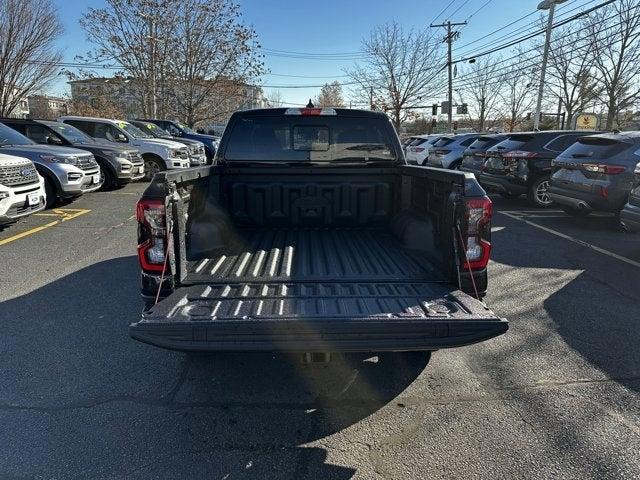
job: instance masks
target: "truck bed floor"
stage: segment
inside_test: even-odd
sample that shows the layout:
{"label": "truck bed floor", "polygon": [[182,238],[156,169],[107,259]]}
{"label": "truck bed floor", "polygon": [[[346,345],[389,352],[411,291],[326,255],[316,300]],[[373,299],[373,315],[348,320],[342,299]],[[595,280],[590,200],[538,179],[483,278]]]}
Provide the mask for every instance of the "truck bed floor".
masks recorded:
{"label": "truck bed floor", "polygon": [[239,229],[236,245],[232,251],[222,252],[219,256],[190,262],[185,283],[281,282],[311,282],[315,281],[356,282],[370,283],[374,282],[415,281],[427,282],[444,280],[438,270],[423,258],[413,254],[402,246],[401,242],[386,229],[313,228],[270,229]]}

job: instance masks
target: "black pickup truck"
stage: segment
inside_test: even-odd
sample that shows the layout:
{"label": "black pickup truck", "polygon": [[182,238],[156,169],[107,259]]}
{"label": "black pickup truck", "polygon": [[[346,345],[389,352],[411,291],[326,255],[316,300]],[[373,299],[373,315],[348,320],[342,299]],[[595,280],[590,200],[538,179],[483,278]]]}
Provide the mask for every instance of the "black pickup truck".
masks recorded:
{"label": "black pickup truck", "polygon": [[140,320],[130,325],[130,335],[137,340],[165,348],[186,351],[234,351],[283,350],[305,352],[360,351],[364,352],[429,350],[473,344],[503,334],[509,326],[481,301],[487,287],[487,264],[489,259],[492,203],[471,174],[406,165],[398,138],[388,118],[381,113],[343,109],[275,109],[243,111],[231,116],[212,166],[158,173],[137,203],[138,253],[142,271],[142,295],[146,305]]}

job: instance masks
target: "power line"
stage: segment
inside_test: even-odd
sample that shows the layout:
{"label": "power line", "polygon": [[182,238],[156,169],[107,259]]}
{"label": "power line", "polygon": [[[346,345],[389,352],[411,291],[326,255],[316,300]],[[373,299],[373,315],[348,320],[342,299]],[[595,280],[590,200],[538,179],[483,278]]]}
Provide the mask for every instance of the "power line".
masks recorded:
{"label": "power line", "polygon": [[[454,15],[466,5],[470,0],[465,0],[462,4],[447,17],[447,19],[451,19]],[[466,23],[466,20],[465,21]]]}
{"label": "power line", "polygon": [[[501,46],[492,49],[478,54],[472,55],[453,61],[453,63],[458,63],[466,61],[491,54],[518,44],[535,37],[546,32],[546,29],[542,29],[533,33],[526,35]],[[602,8],[618,0],[608,0],[602,3],[584,11],[554,24],[551,28],[554,29],[586,15],[600,8]]]}
{"label": "power line", "polygon": [[[476,42],[477,41],[471,42],[461,47],[462,52],[461,55],[472,55],[472,52],[479,51],[493,45],[498,44],[502,41],[507,39],[516,38],[517,35],[523,33],[533,30],[540,27],[531,22],[512,31],[494,39],[482,45],[466,50],[464,47]],[[565,16],[569,13],[577,10],[597,0],[588,0],[587,2],[563,13]],[[564,7],[568,6],[563,5],[558,8],[558,12]],[[495,31],[496,32],[500,31],[500,29]],[[508,25],[502,28],[506,28]]]}
{"label": "power line", "polygon": [[448,8],[457,0],[451,0],[447,6],[435,17],[432,19],[430,23],[431,23],[435,22]]}

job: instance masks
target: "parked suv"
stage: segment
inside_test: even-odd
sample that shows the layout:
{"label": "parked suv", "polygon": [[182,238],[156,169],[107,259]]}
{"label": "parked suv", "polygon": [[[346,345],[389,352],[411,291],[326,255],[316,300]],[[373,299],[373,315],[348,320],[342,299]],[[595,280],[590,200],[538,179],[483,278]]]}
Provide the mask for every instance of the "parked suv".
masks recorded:
{"label": "parked suv", "polygon": [[539,207],[548,207],[553,203],[548,194],[549,183],[552,171],[551,161],[559,154],[575,142],[579,137],[595,133],[586,131],[544,131],[540,132],[521,132],[508,134],[508,138],[486,150],[485,154],[487,158],[482,171],[477,177],[479,181],[486,189],[498,192],[507,197],[515,197],[525,194],[531,205]]}
{"label": "parked suv", "polygon": [[26,157],[34,163],[37,171],[44,178],[46,194],[46,204],[48,208],[54,205],[58,200],[76,197],[88,192],[94,191],[102,187],[100,169],[92,154],[79,149],[52,145],[39,145],[23,135],[0,122],[0,153],[22,157]]}
{"label": "parked suv", "polygon": [[466,134],[450,135],[440,137],[437,141],[432,144],[427,159],[427,165],[433,167],[449,169],[458,169],[462,162],[464,151],[480,136],[476,133],[470,133]]}
{"label": "parked suv", "polygon": [[482,135],[475,139],[464,151],[460,170],[472,173],[478,175],[482,172],[483,166],[486,160],[486,151],[493,146],[507,138],[507,135],[503,134],[490,134],[488,135]]}
{"label": "parked suv", "polygon": [[442,137],[442,134],[435,134],[433,135],[426,135],[420,136],[406,146],[405,156],[407,163],[421,165],[425,165],[429,152],[430,147],[440,138]]}
{"label": "parked suv", "polygon": [[110,189],[144,178],[144,167],[142,158],[138,150],[103,142],[99,142],[71,125],[53,121],[22,119],[3,119],[3,123],[29,138],[36,143],[63,146],[70,146],[92,153],[100,168],[102,176],[103,189]]}
{"label": "parked suv", "polygon": [[624,206],[635,183],[634,169],[640,160],[640,132],[626,132],[622,133],[604,133],[580,138],[554,160],[554,173],[550,180],[549,197],[568,213],[574,215],[587,215],[594,210],[618,213]]}
{"label": "parked suv", "polygon": [[205,151],[205,145],[199,141],[186,138],[174,137],[165,130],[154,123],[136,120],[132,120],[130,123],[149,135],[155,138],[158,138],[175,141],[184,145],[188,148],[191,167],[206,165],[207,163],[207,159]]}
{"label": "parked suv", "polygon": [[639,233],[640,231],[640,163],[637,163],[635,170],[635,174],[634,187],[631,191],[629,197],[628,202],[624,207],[620,214],[620,220],[623,227],[629,231]]}
{"label": "parked suv", "polygon": [[93,137],[111,142],[126,143],[139,150],[144,160],[144,166],[145,178],[149,180],[158,172],[169,169],[190,168],[190,163],[188,149],[182,144],[168,140],[154,138],[126,121],[98,118],[65,116],[58,119],[58,120],[76,127],[85,133]]}
{"label": "parked suv", "polygon": [[205,145],[205,151],[208,164],[211,164],[215,155],[218,146],[219,138],[214,136],[198,133],[182,123],[175,121],[156,119],[145,119],[139,118],[135,120],[150,122],[157,125],[168,132],[172,136],[182,139],[188,139],[200,141]]}
{"label": "parked suv", "polygon": [[44,179],[37,172],[33,162],[25,158],[9,155],[0,154],[0,225],[8,224],[20,218],[44,209],[46,204],[46,197]]}

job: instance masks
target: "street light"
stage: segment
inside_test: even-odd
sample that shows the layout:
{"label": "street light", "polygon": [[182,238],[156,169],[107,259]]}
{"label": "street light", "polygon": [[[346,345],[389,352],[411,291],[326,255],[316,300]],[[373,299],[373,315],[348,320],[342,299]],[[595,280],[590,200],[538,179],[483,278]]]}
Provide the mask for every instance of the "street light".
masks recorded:
{"label": "street light", "polygon": [[546,36],[543,54],[542,66],[541,70],[535,118],[534,119],[534,130],[538,130],[539,126],[545,77],[548,53],[552,28],[554,12],[556,4],[564,3],[567,0],[543,0],[537,7],[538,10],[549,10],[546,32]]}

